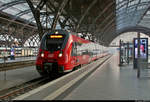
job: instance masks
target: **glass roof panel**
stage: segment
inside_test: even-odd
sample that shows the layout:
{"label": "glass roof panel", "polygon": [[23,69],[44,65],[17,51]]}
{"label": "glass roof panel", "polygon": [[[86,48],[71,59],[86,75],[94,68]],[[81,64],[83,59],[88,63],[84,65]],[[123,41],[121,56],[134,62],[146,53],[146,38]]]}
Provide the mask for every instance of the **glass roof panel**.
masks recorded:
{"label": "glass roof panel", "polygon": [[150,16],[145,16],[144,15],[143,20],[149,19],[150,17]]}
{"label": "glass roof panel", "polygon": [[14,0],[1,0],[1,2],[6,3],[10,3],[8,2],[16,1]]}
{"label": "glass roof panel", "polygon": [[21,11],[15,8],[9,7],[11,8],[4,9],[3,12],[13,15],[15,15],[19,13]]}
{"label": "glass roof panel", "polygon": [[[117,29],[120,29],[124,27],[132,25],[132,26],[136,26],[137,24],[138,23],[145,12],[147,9],[149,5],[150,7],[150,0],[116,0],[116,19]],[[19,13],[24,11],[30,9],[27,3],[22,3],[20,4],[14,5],[11,7],[9,7],[3,10],[3,12],[10,14],[14,16],[16,16],[16,14],[20,14]],[[33,18],[33,14],[29,12],[28,13],[20,16],[20,18],[27,20],[31,20],[28,22],[35,22],[35,19]],[[20,1],[18,0],[0,0],[0,5],[1,5],[12,2],[13,1]],[[149,19],[148,13],[150,16],[150,10],[143,18],[144,21],[144,17]],[[40,20],[44,20],[42,21],[45,22],[46,19],[45,16],[43,19],[42,15]],[[49,18],[49,22],[52,18],[53,20],[53,16],[50,16]],[[57,25],[58,29],[60,27],[59,22]],[[63,19],[65,18],[61,17],[61,21],[65,20]],[[48,25],[50,26],[50,22]],[[45,27],[45,23],[42,23],[44,24]],[[146,20],[148,19],[145,19]]]}
{"label": "glass roof panel", "polygon": [[138,22],[142,19],[141,18],[145,12],[148,8],[148,6],[150,2],[149,2],[150,0],[116,0],[116,18],[117,30],[121,29],[128,26],[136,26]]}
{"label": "glass roof panel", "polygon": [[142,19],[138,25],[143,26],[149,28],[150,28],[150,11],[149,9]]}
{"label": "glass roof panel", "polygon": [[150,14],[150,11],[148,11],[147,14]]}
{"label": "glass roof panel", "polygon": [[[18,4],[18,3],[11,6],[9,6],[5,9],[1,11],[9,14],[15,17],[15,16],[19,16],[16,18],[21,18],[26,20],[30,22],[33,22],[33,20],[35,24],[35,18],[34,20],[32,12],[23,13],[23,11],[29,10],[30,9],[27,3],[22,3]],[[13,2],[14,1],[20,1],[18,0],[0,0],[0,5],[2,5]],[[1,8],[3,6],[0,6],[0,10]],[[24,14],[19,14],[22,13]]]}
{"label": "glass roof panel", "polygon": [[14,5],[13,7],[18,9],[22,11],[29,9],[29,8],[30,7],[23,4],[27,4],[26,3],[22,4]]}
{"label": "glass roof panel", "polygon": [[135,5],[137,5],[139,1],[140,0],[136,0],[132,1],[130,0],[128,5],[129,7]]}
{"label": "glass roof panel", "polygon": [[141,0],[141,3],[150,1],[150,0]]}
{"label": "glass roof panel", "polygon": [[34,16],[32,15],[31,17],[31,14],[25,14],[27,15],[23,15],[19,17],[27,20],[28,20],[32,18]]}
{"label": "glass roof panel", "polygon": [[[32,12],[29,11],[29,9],[30,9],[28,4],[23,2],[24,3],[18,3],[11,6],[5,7],[7,8],[2,11],[4,12],[14,16],[14,18],[20,18],[25,20],[25,22],[28,21],[27,23],[36,23],[36,22],[33,16]],[[0,5],[2,5],[13,2],[14,1],[18,2],[20,0],[0,0]],[[46,17],[41,16],[40,19],[44,27],[45,26],[46,26],[45,20],[46,22]],[[48,20],[51,22],[47,24],[50,28],[52,22],[51,19],[55,18],[53,17],[55,16],[50,16]],[[45,12],[45,10],[41,10],[41,12]],[[59,28],[60,26],[58,23],[57,27]],[[3,6],[0,6],[0,10],[1,8]],[[33,6],[36,7],[36,5]],[[23,12],[26,11],[28,12]],[[16,16],[18,17],[15,17]]]}

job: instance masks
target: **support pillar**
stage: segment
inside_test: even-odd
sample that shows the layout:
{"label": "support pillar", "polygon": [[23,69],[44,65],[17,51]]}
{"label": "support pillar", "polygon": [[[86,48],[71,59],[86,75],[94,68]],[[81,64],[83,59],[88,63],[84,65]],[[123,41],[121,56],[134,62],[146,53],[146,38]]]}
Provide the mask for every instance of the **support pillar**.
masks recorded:
{"label": "support pillar", "polygon": [[129,41],[127,44],[127,62],[129,65]]}
{"label": "support pillar", "polygon": [[137,37],[138,35],[138,53],[137,56],[138,54],[137,61],[137,77],[140,78],[140,33],[139,31]]}
{"label": "support pillar", "polygon": [[121,66],[122,65],[121,60],[121,39],[119,42],[119,66]]}

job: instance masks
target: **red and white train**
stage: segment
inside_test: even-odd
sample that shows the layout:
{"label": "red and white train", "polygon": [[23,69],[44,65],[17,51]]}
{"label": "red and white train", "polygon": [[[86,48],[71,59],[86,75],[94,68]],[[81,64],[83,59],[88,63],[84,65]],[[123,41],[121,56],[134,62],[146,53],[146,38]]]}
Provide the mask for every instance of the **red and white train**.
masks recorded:
{"label": "red and white train", "polygon": [[65,30],[55,30],[43,35],[36,62],[36,68],[41,75],[43,76],[48,75],[54,73],[60,73],[69,72],[76,68],[77,67],[83,65],[81,64],[86,64],[99,58],[107,55],[107,48],[100,45],[81,38],[77,36],[77,34],[69,32]]}

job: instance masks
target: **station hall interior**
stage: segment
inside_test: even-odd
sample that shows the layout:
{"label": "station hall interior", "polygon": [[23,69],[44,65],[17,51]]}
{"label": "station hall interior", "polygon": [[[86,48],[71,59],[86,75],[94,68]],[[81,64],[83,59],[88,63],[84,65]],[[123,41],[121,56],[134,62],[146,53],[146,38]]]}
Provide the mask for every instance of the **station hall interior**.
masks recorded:
{"label": "station hall interior", "polygon": [[150,21],[150,0],[0,0],[0,101],[13,100],[138,100],[150,100]]}

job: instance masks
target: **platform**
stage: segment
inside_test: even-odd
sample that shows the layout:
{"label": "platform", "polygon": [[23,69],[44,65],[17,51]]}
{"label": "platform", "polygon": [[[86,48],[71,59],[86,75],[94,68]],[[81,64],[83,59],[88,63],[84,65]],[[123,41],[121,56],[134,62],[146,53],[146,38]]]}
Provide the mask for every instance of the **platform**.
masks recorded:
{"label": "platform", "polygon": [[118,67],[118,55],[114,55],[111,59],[104,64],[93,73],[76,88],[71,92],[69,93],[63,93],[67,95],[63,96],[63,95],[57,98],[57,99],[70,100],[150,100],[150,93],[149,95],[150,89],[150,78],[142,78],[138,79],[137,76],[137,70],[135,70],[134,71],[132,63],[127,66],[122,67]]}
{"label": "platform", "polygon": [[[97,68],[93,69],[92,68],[95,64],[102,61],[102,59],[97,60],[94,64],[89,64],[93,66],[85,68],[82,69],[86,69],[85,72],[80,69],[80,71],[77,70],[77,72],[82,72],[81,74],[75,74],[76,72],[75,72],[68,74],[68,75],[49,83],[18,97],[13,100],[64,100],[150,100],[150,93],[149,95],[150,89],[150,77],[142,77],[138,79],[137,76],[137,70],[133,69],[133,64],[131,63],[128,65],[121,67],[118,66],[119,59],[118,54],[114,54],[112,57],[107,60]],[[90,73],[86,74],[86,76],[78,81],[77,82],[78,77],[80,77],[89,70],[94,70]],[[150,76],[149,70],[146,74]],[[66,82],[69,78],[70,81]],[[66,83],[62,85],[61,86],[62,83]],[[74,83],[75,81],[76,79],[76,83]]]}
{"label": "platform", "polygon": [[[14,59],[16,60],[10,60],[10,59],[9,57],[7,61],[6,59],[6,63],[16,62],[23,61],[36,60],[36,59],[35,55],[34,57],[19,57]],[[4,61],[3,59],[0,59],[0,64],[5,62]]]}

